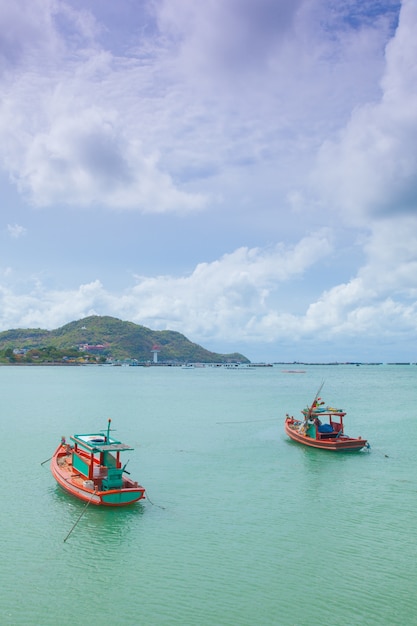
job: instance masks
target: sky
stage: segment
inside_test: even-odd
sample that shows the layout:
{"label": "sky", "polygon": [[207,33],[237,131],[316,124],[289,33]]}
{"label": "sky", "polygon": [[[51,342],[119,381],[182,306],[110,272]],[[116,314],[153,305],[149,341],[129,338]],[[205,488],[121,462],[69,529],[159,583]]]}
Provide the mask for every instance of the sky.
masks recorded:
{"label": "sky", "polygon": [[417,362],[417,37],[417,2],[407,0],[110,0],[0,0],[0,331],[16,328],[53,329],[90,315],[109,315],[157,330],[174,330],[210,350],[223,353],[240,352],[254,362]]}

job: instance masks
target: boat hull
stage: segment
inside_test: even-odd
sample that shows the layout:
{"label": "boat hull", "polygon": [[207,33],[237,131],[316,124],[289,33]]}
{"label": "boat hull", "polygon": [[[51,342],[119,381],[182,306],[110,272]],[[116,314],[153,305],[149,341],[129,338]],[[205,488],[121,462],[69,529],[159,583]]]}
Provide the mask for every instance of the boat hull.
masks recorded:
{"label": "boat hull", "polygon": [[98,484],[88,480],[73,469],[71,462],[71,456],[67,451],[65,446],[60,445],[55,452],[51,461],[51,472],[60,487],[73,496],[85,502],[100,506],[119,507],[135,503],[145,497],[145,490],[142,486],[128,478],[123,478],[123,487],[119,489],[115,489],[103,491],[98,488]]}
{"label": "boat hull", "polygon": [[299,427],[302,427],[302,422],[290,418],[286,418],[285,423],[285,432],[292,440],[309,447],[318,448],[323,450],[336,451],[358,451],[367,446],[367,440],[360,438],[353,438],[343,435],[335,439],[314,439],[306,435],[299,431]]}

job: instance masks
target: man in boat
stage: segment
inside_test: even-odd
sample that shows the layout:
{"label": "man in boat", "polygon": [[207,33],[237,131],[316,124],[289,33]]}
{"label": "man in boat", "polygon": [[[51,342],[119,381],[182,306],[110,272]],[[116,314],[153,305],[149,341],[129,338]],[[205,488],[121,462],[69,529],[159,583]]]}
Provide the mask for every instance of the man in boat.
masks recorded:
{"label": "man in boat", "polygon": [[66,440],[65,436],[62,436],[61,439],[61,445],[65,450],[67,455],[69,455],[72,453],[72,449],[70,445],[66,442]]}

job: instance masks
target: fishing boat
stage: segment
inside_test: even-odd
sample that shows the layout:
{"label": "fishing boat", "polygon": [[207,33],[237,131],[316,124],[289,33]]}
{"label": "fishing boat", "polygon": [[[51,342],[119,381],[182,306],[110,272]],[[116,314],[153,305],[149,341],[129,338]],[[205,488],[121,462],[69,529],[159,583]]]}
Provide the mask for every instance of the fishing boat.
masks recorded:
{"label": "fishing boat", "polygon": [[344,429],[343,419],[346,414],[344,410],[326,406],[325,404],[317,394],[311,406],[302,411],[303,419],[298,420],[292,417],[287,414],[285,420],[285,432],[292,440],[310,447],[333,451],[358,451],[365,447],[370,448],[369,444],[366,439],[351,437],[345,434]]}
{"label": "fishing boat", "polygon": [[110,436],[111,421],[109,418],[107,429],[98,433],[82,434],[76,434],[70,437],[71,443],[67,443],[63,436],[51,460],[51,471],[58,484],[68,493],[86,502],[97,505],[116,507],[128,505],[144,498],[146,489],[129,477],[126,468],[127,463],[122,465],[120,458],[121,453],[134,450],[130,446]]}

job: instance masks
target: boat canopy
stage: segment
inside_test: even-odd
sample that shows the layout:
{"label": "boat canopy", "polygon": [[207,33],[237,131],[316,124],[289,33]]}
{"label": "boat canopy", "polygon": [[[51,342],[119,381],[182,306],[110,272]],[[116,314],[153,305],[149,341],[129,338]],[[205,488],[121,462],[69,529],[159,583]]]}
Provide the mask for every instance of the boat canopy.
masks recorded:
{"label": "boat canopy", "polygon": [[108,438],[101,433],[97,434],[91,433],[93,434],[80,434],[69,437],[75,443],[88,451],[93,453],[106,452],[112,452],[131,451],[135,449],[129,446],[129,445],[112,438],[106,439]]}

